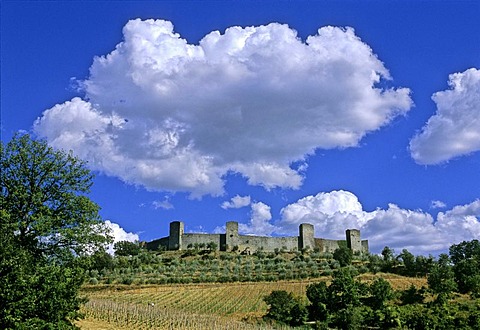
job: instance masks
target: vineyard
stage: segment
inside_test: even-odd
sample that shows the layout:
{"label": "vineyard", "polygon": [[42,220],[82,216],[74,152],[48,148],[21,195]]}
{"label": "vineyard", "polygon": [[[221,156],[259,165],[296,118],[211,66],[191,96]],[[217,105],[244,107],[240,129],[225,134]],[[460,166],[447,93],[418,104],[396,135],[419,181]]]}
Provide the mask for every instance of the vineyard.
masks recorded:
{"label": "vineyard", "polygon": [[[131,286],[106,286],[102,285],[86,286],[82,292],[90,299],[83,310],[86,316],[85,320],[78,322],[82,329],[229,329],[274,329],[263,321],[261,317],[265,314],[267,307],[263,299],[274,290],[283,290],[291,292],[298,296],[304,295],[308,284],[320,281],[328,281],[328,276],[314,280],[288,281],[245,283],[219,283]],[[379,276],[387,279],[395,289],[406,289],[412,284],[418,287],[426,284],[426,280],[422,278],[412,278],[389,274],[377,275],[369,275],[365,274],[360,276],[361,280],[370,281]],[[280,329],[276,324],[275,329]]]}

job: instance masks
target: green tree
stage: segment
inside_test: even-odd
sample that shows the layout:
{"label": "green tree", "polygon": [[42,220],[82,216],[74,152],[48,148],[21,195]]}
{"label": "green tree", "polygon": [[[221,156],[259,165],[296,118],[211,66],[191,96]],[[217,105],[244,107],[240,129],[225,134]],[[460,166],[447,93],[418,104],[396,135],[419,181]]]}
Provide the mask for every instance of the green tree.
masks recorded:
{"label": "green tree", "polygon": [[283,290],[276,290],[271,292],[271,294],[265,297],[264,300],[268,306],[268,310],[265,317],[290,325],[295,326],[303,324],[306,320],[307,316],[307,309],[301,300],[293,295],[291,292],[287,292]]}
{"label": "green tree", "polygon": [[319,282],[317,283],[313,283],[307,286],[306,291],[306,295],[311,304],[308,306],[309,314],[309,319],[316,321],[326,321],[329,313],[328,308],[330,301],[330,295],[327,286],[325,282]]}
{"label": "green tree", "polygon": [[209,242],[206,247],[207,247],[208,250],[213,251],[217,250],[218,245],[215,242],[211,241],[213,242]]}
{"label": "green tree", "polygon": [[386,303],[394,297],[394,293],[392,288],[389,282],[382,278],[377,278],[371,283],[369,288],[371,295],[372,300],[369,300],[370,304],[368,305],[374,309],[379,309],[384,308]]}
{"label": "green tree", "polygon": [[350,269],[346,268],[341,268],[334,273],[332,277],[332,282],[328,288],[330,300],[330,310],[338,310],[351,307],[356,307],[360,305],[360,299],[364,289],[363,285],[359,282],[355,280],[354,275]]}
{"label": "green tree", "polygon": [[2,304],[0,311],[0,329],[61,329],[76,328],[71,322],[79,316],[78,312],[82,301],[78,296],[78,291],[83,281],[83,270],[80,266],[81,258],[75,258],[100,249],[110,240],[107,228],[101,220],[98,214],[99,207],[86,197],[92,184],[92,176],[83,163],[71,154],[63,151],[55,151],[43,141],[32,140],[29,135],[16,135],[8,144],[0,143],[0,181],[1,185],[0,206],[1,211],[0,228],[0,300]]}
{"label": "green tree", "polygon": [[455,276],[455,281],[458,286],[458,290],[462,293],[472,292],[474,296],[480,295],[480,280],[478,276],[480,272],[480,243],[477,239],[470,241],[464,241],[450,247],[449,252],[450,257],[453,264],[453,269]]}
{"label": "green tree", "polygon": [[119,241],[114,243],[114,247],[115,255],[118,256],[134,256],[139,255],[140,251],[141,252],[142,248],[138,242],[123,241]]}
{"label": "green tree", "polygon": [[454,280],[454,273],[452,268],[449,262],[449,257],[445,254],[441,254],[438,261],[432,268],[430,272],[427,277],[427,281],[430,289],[433,293],[437,294],[437,303],[444,303],[446,299],[448,299],[450,295],[456,288],[456,284]]}
{"label": "green tree", "polygon": [[391,272],[395,263],[395,255],[394,250],[390,248],[387,246],[385,246],[381,253],[383,257],[382,271],[385,272]]}
{"label": "green tree", "polygon": [[347,247],[342,246],[335,250],[333,254],[333,258],[338,261],[341,267],[349,266],[352,262],[353,256],[353,254],[352,250]]}
{"label": "green tree", "polygon": [[400,292],[400,297],[401,303],[402,305],[415,304],[421,304],[424,302],[426,289],[423,286],[421,289],[417,289],[412,283],[409,288]]}
{"label": "green tree", "polygon": [[108,240],[106,227],[98,215],[99,207],[86,196],[93,183],[93,176],[83,162],[69,153],[49,147],[45,141],[35,141],[27,135],[16,135],[7,145],[1,144],[0,174],[1,192],[1,207],[9,214],[7,227],[15,232],[15,239],[18,245],[32,252],[50,255],[63,255],[67,252],[72,252],[78,255],[93,251],[103,246]]}
{"label": "green tree", "polygon": [[403,249],[401,254],[397,257],[402,260],[404,268],[405,274],[409,276],[414,276],[417,272],[417,270],[415,260],[415,256],[406,249]]}

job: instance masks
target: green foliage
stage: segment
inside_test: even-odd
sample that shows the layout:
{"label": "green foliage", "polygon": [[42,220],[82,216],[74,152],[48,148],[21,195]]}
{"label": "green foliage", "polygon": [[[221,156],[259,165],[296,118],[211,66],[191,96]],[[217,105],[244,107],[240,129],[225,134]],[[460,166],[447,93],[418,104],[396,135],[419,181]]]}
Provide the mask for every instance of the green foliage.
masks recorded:
{"label": "green foliage", "polygon": [[134,256],[139,255],[140,251],[141,252],[142,248],[138,242],[123,241],[119,241],[114,244],[114,249],[116,257],[117,256]]}
{"label": "green foliage", "polygon": [[45,256],[39,255],[33,255],[28,251],[14,244],[14,237],[7,238],[2,230],[2,243],[0,247],[0,297],[2,308],[0,308],[0,329],[76,329],[71,322],[80,316],[79,309],[83,300],[76,295],[83,281],[83,270],[74,261],[61,265],[49,262]]}
{"label": "green foliage", "polygon": [[99,217],[98,213],[99,207],[85,196],[92,184],[93,176],[83,162],[69,153],[54,150],[44,141],[36,141],[31,139],[29,135],[16,135],[7,145],[1,144],[0,173],[1,193],[1,207],[9,214],[7,226],[16,233],[16,244],[35,253],[40,252],[50,255],[63,255],[67,249],[74,251],[78,255],[97,249],[110,239],[104,234],[108,230]]}
{"label": "green foliage", "polygon": [[333,254],[333,258],[339,262],[341,267],[344,267],[352,264],[353,254],[352,250],[347,247],[341,247],[337,249],[336,249]]}
{"label": "green foliage", "polygon": [[384,272],[390,272],[392,271],[395,264],[395,255],[394,250],[390,248],[387,246],[385,246],[381,253],[383,257],[383,261],[381,269]]}
{"label": "green foliage", "polygon": [[408,276],[415,276],[417,273],[417,269],[415,260],[415,256],[406,249],[403,249],[401,254],[399,255],[397,259],[401,259],[404,267],[404,274]]}
{"label": "green foliage", "polygon": [[326,321],[328,317],[329,311],[327,307],[329,303],[330,299],[330,294],[328,290],[327,284],[324,282],[319,282],[308,285],[306,291],[306,295],[311,304],[308,307],[310,319],[316,321]]}
{"label": "green foliage", "polygon": [[453,269],[455,276],[455,282],[457,283],[459,292],[464,293],[470,292],[475,296],[480,296],[480,279],[478,275],[480,274],[480,242],[476,239],[471,241],[465,241],[456,245],[452,245],[449,250],[450,257],[453,264]]}
{"label": "green foliage", "polygon": [[381,309],[385,307],[386,303],[390,300],[394,298],[394,293],[392,288],[389,282],[382,278],[378,278],[372,282],[369,287],[370,294],[372,299],[369,300],[370,304],[368,306],[374,309]]}
{"label": "green foliage", "polygon": [[307,310],[305,306],[299,298],[295,297],[292,293],[281,290],[276,290],[271,292],[271,294],[265,297],[264,300],[268,306],[268,311],[265,317],[270,318],[283,323],[293,326],[301,325],[306,321],[307,315]]}
{"label": "green foliage", "polygon": [[0,302],[0,329],[76,329],[72,321],[79,317],[79,308],[83,301],[78,296],[78,291],[84,279],[84,271],[80,266],[84,266],[87,259],[77,257],[101,249],[110,239],[107,234],[107,228],[100,220],[98,213],[99,207],[85,196],[92,184],[92,176],[81,161],[68,153],[53,150],[43,141],[32,140],[29,135],[16,135],[8,144],[0,143],[0,181],[1,185],[0,206]]}
{"label": "green foliage", "polygon": [[329,293],[330,303],[330,310],[339,310],[351,307],[356,307],[360,305],[360,300],[361,296],[364,291],[364,286],[360,282],[356,281],[353,274],[351,270],[347,268],[343,268],[338,270],[333,274],[332,281],[328,289]]}
{"label": "green foliage", "polygon": [[214,242],[209,242],[206,247],[207,247],[208,250],[213,251],[217,250],[218,245]]}
{"label": "green foliage", "polygon": [[448,263],[448,255],[441,255],[439,261],[433,267],[428,275],[427,279],[430,290],[438,295],[437,300],[439,302],[444,302],[456,288],[456,284],[454,280],[454,273],[452,267]]}
{"label": "green foliage", "polygon": [[84,258],[86,266],[87,269],[91,269],[99,271],[104,270],[110,270],[114,268],[114,262],[113,258],[110,254],[103,250],[99,250],[92,254],[92,255],[85,257]]}
{"label": "green foliage", "polygon": [[400,292],[400,298],[401,302],[403,305],[412,304],[421,304],[424,302],[426,290],[423,286],[421,289],[418,289],[412,284],[409,288],[405,290]]}

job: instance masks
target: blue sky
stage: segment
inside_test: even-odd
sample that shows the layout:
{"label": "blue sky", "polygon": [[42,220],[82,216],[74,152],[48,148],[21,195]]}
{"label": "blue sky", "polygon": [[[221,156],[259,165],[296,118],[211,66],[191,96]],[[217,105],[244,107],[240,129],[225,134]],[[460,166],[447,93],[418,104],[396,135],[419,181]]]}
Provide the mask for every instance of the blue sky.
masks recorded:
{"label": "blue sky", "polygon": [[46,139],[53,147],[73,150],[97,175],[90,197],[102,207],[101,216],[110,223],[118,239],[150,240],[168,235],[169,221],[184,220],[187,232],[220,232],[226,221],[237,220],[243,233],[265,235],[296,235],[300,222],[314,223],[317,237],[342,238],[345,228],[360,228],[363,238],[369,239],[372,252],[379,252],[386,244],[400,253],[402,247],[421,254],[446,252],[451,244],[480,237],[480,3],[476,1],[178,1],[141,2],[105,1],[63,2],[3,1],[1,5],[1,136],[5,143],[20,129]]}

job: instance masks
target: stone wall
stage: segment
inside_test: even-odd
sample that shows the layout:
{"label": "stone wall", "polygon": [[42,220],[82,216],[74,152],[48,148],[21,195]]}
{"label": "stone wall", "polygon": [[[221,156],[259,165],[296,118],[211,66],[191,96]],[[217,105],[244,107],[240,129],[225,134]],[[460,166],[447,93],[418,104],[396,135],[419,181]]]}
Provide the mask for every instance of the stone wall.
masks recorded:
{"label": "stone wall", "polygon": [[310,224],[301,224],[299,227],[299,235],[290,237],[268,237],[244,235],[239,235],[237,222],[227,222],[225,234],[210,234],[184,233],[184,222],[176,221],[170,224],[170,236],[166,237],[147,243],[147,248],[152,249],[157,249],[161,246],[166,249],[171,250],[184,250],[197,244],[202,244],[206,245],[212,242],[216,244],[218,250],[226,251],[230,251],[234,249],[241,252],[250,253],[261,250],[268,252],[272,252],[276,250],[300,250],[305,248],[312,249],[318,248],[321,252],[328,253],[332,253],[341,246],[347,246],[354,252],[368,252],[368,240],[360,240],[360,231],[355,229],[350,229],[346,231],[346,240],[331,240],[314,237],[314,226]]}
{"label": "stone wall", "polygon": [[315,238],[315,247],[318,248],[320,252],[325,253],[332,253],[337,249],[340,247],[340,242],[342,242],[343,241],[334,240],[330,240],[319,238]]}
{"label": "stone wall", "polygon": [[169,242],[168,249],[171,250],[177,250],[182,248],[182,239],[184,232],[184,223],[179,221],[175,221],[170,223]]}
{"label": "stone wall", "polygon": [[294,250],[298,249],[298,237],[267,237],[255,236],[239,235],[237,243],[238,250],[241,252],[248,252],[252,253],[258,250],[269,251],[274,251],[275,249],[279,249]]}
{"label": "stone wall", "polygon": [[301,224],[299,227],[299,235],[298,248],[299,250],[304,249],[308,249],[313,250],[316,246],[314,236],[314,226],[310,224]]}
{"label": "stone wall", "polygon": [[183,235],[182,240],[182,244],[181,248],[182,250],[186,249],[190,246],[192,247],[196,244],[204,244],[206,245],[212,242],[216,244],[217,245],[217,249],[220,249],[221,241],[221,234],[196,234],[188,233]]}
{"label": "stone wall", "polygon": [[355,229],[347,229],[346,232],[347,247],[351,249],[354,253],[357,252],[361,252],[362,250],[362,245],[360,237],[360,231]]}

